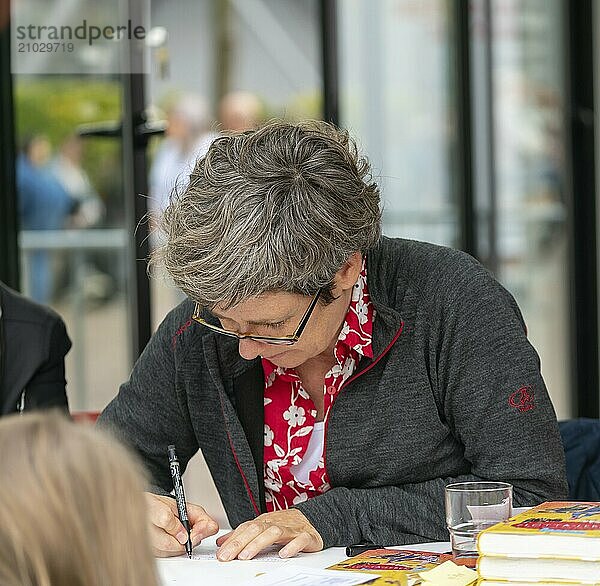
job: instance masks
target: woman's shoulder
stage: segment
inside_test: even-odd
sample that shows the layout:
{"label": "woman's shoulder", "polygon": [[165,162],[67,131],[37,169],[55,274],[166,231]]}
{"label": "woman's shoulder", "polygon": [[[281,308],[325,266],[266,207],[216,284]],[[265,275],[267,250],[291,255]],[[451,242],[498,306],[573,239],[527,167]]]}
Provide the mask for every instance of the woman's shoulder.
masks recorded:
{"label": "woman's shoulder", "polygon": [[378,283],[380,287],[399,287],[402,291],[409,289],[420,292],[426,296],[434,296],[439,299],[445,293],[470,289],[475,285],[494,281],[493,276],[481,263],[467,253],[450,247],[409,239],[382,237],[378,247],[368,254],[369,282]]}
{"label": "woman's shoulder", "polygon": [[382,237],[374,253],[379,257],[382,264],[387,263],[405,267],[446,269],[454,272],[458,268],[473,268],[477,270],[485,270],[477,260],[466,252],[450,247],[423,241],[399,238]]}
{"label": "woman's shoulder", "polygon": [[54,310],[47,306],[37,303],[0,282],[0,303],[2,318],[5,323],[12,322],[18,322],[28,324],[49,325],[58,322],[62,322],[62,318]]}

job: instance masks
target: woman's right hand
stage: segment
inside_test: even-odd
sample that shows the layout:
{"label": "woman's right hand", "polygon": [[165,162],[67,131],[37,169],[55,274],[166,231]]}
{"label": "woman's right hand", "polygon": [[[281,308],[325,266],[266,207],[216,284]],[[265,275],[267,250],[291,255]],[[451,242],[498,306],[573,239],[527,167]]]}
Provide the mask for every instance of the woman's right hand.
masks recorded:
{"label": "woman's right hand", "polygon": [[[188,538],[187,533],[179,519],[176,502],[173,498],[145,492],[150,523],[150,538],[155,557],[163,557],[178,556],[185,553],[185,544]],[[186,506],[191,530],[190,536],[194,547],[200,543],[202,539],[217,533],[219,529],[218,524],[206,512],[201,506],[187,502]]]}

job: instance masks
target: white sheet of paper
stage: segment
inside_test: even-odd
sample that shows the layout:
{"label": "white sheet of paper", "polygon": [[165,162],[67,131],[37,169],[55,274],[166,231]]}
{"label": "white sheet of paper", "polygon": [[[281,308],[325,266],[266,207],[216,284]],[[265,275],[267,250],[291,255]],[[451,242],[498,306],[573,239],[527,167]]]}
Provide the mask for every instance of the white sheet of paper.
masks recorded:
{"label": "white sheet of paper", "polygon": [[[250,560],[242,560],[246,562],[274,562],[283,563],[290,560],[281,558],[280,558],[278,554],[283,545],[275,545],[265,549]],[[213,545],[200,545],[195,547],[192,553],[192,560],[212,561],[216,561],[216,549]],[[175,559],[188,559],[186,554],[184,554]]]}
{"label": "white sheet of paper", "polygon": [[363,574],[345,571],[325,570],[300,566],[292,564],[287,565],[273,570],[244,582],[241,586],[352,586],[374,580],[374,575],[370,574]]}
{"label": "white sheet of paper", "polygon": [[[280,558],[276,549],[274,552],[265,551],[258,554],[253,558],[249,560],[243,560],[247,563],[257,562],[270,563],[276,562],[279,563],[284,563],[290,560]],[[215,552],[209,552],[203,553],[194,551],[192,554],[192,560],[201,561],[206,561],[210,560],[215,561],[217,560]]]}
{"label": "white sheet of paper", "polygon": [[[181,586],[194,586],[198,584],[230,585],[244,582],[257,575],[277,569],[279,565],[273,562],[260,562],[250,563],[246,561],[221,562],[214,559],[201,560],[197,561],[179,558],[163,559],[156,561],[162,586],[176,585]],[[280,560],[281,565],[285,564],[288,560]]]}

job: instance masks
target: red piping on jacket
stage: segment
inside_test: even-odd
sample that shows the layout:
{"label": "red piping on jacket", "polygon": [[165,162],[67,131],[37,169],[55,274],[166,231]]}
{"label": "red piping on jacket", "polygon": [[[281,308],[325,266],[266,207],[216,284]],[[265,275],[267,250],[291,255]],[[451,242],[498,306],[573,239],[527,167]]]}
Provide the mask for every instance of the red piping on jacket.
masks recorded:
{"label": "red piping on jacket", "polygon": [[239,462],[228,427],[223,402],[219,393],[220,405],[224,420],[227,435],[231,450],[237,467],[243,480],[244,484],[252,505],[257,516],[261,514],[260,508],[257,506],[256,501],[254,497],[246,477]]}
{"label": "red piping on jacket", "polygon": [[[404,327],[404,321],[401,321],[400,327],[394,337],[388,345],[376,359],[367,367],[365,369],[354,374],[342,384],[338,394],[351,382],[371,369],[379,362],[381,358],[387,354],[400,336]],[[326,462],[327,432],[330,417],[328,417],[325,426],[323,438],[323,459],[325,470],[327,470]],[[330,408],[333,409],[333,404]]]}
{"label": "red piping on jacket", "polygon": [[228,430],[227,435],[235,462],[241,475],[247,492],[253,507],[257,516],[261,514],[260,510],[256,503],[255,499],[253,495],[246,477],[242,469],[235,451],[231,437]]}
{"label": "red piping on jacket", "polygon": [[404,321],[402,321],[399,329],[392,340],[388,345],[376,359],[367,367],[365,369],[354,374],[341,385],[340,391],[352,381],[367,372],[375,366],[380,360],[391,348],[395,343],[400,336],[403,330],[404,325]]}

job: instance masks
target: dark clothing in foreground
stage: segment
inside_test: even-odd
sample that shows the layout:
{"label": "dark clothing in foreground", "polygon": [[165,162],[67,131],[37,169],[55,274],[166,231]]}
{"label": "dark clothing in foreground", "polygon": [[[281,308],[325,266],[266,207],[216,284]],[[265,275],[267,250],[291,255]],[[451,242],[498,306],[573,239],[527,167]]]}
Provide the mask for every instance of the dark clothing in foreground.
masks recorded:
{"label": "dark clothing in foreground", "polygon": [[566,466],[570,500],[589,501],[600,501],[600,420],[596,419],[582,418],[559,422],[559,426],[566,457]]}
{"label": "dark clothing in foreground", "polygon": [[[326,493],[296,505],[320,533],[326,547],[362,542],[393,544],[448,539],[444,516],[444,486],[450,482],[484,479],[512,482],[516,507],[565,498],[567,494],[563,451],[555,415],[540,373],[539,358],[528,341],[520,312],[512,296],[475,260],[459,251],[414,241],[382,238],[378,247],[367,254],[367,281],[376,312],[373,333],[374,359],[362,359],[354,376],[345,384],[332,409],[326,431],[326,464],[332,488]],[[239,357],[237,340],[216,334],[189,319],[194,305],[188,299],[169,314],[137,362],[130,379],[100,417],[103,425],[109,425],[139,452],[152,475],[156,491],[165,494],[172,489],[166,445],[176,444],[183,468],[199,447],[203,452],[233,528],[264,510],[263,461],[263,377],[260,358],[249,362]]]}
{"label": "dark clothing in foreground", "polygon": [[55,312],[24,297],[0,282],[0,414],[4,415],[21,410],[58,407],[67,410],[68,406],[66,388],[64,358],[71,346],[63,321]]}

